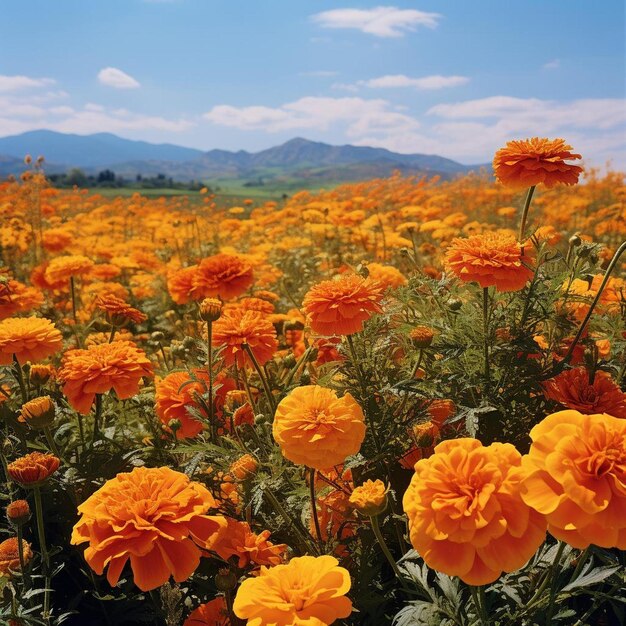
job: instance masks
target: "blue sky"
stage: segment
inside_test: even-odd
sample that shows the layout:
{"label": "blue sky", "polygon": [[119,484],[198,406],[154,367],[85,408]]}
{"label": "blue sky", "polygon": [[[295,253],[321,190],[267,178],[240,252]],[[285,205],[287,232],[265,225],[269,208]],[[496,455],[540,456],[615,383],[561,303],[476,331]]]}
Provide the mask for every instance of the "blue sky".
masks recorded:
{"label": "blue sky", "polygon": [[626,167],[625,17],[623,0],[517,0],[426,0],[422,1],[264,0],[5,0],[0,28],[0,137],[42,127],[81,134],[108,131],[125,137],[208,148],[261,150],[296,136],[337,144],[376,145],[400,152],[436,153],[467,163],[485,162],[509,139],[531,136],[565,137],[591,164],[602,165],[610,157],[616,166]]}

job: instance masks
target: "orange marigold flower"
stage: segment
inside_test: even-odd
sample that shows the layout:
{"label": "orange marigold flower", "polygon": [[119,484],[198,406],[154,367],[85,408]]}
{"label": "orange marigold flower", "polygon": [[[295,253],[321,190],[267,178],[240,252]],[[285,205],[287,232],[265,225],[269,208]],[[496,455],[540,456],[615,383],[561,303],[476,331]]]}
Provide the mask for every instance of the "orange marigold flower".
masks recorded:
{"label": "orange marigold flower", "polygon": [[355,488],[351,494],[349,500],[350,504],[358,511],[365,516],[373,516],[381,513],[387,508],[387,495],[388,489],[382,481],[377,479],[376,481],[368,480],[361,485]]}
{"label": "orange marigold flower", "polygon": [[26,523],[30,520],[31,516],[30,506],[26,500],[15,500],[8,505],[6,509],[7,518],[10,523],[15,526],[20,526]]}
{"label": "orange marigold flower", "polygon": [[590,382],[590,375],[584,367],[580,367],[564,371],[555,377],[544,382],[543,387],[545,396],[566,408],[579,411],[584,414],[606,413],[615,417],[626,418],[626,395],[614,381],[607,372],[599,371],[595,373],[593,382]]}
{"label": "orange marigold flower", "polygon": [[258,461],[250,454],[245,454],[230,465],[229,472],[236,478],[242,481],[247,479],[256,473],[259,466]]}
{"label": "orange marigold flower", "polygon": [[438,428],[441,428],[448,419],[455,414],[457,409],[454,401],[447,399],[434,399],[427,405],[427,413],[431,419]]}
{"label": "orange marigold flower", "polygon": [[383,288],[395,288],[403,286],[407,283],[406,277],[395,267],[373,262],[368,264],[367,267],[369,277],[385,287]]}
{"label": "orange marigold flower", "polygon": [[333,280],[324,281],[312,287],[305,296],[303,302],[303,307],[310,325],[315,332],[321,335],[333,336],[340,335],[350,335],[362,330],[364,324],[373,314],[383,312],[380,303],[383,296],[383,287],[378,283],[355,274],[344,274]]}
{"label": "orange marigold flower", "polygon": [[252,265],[241,257],[227,254],[218,254],[202,260],[199,264],[192,281],[192,297],[196,300],[209,297],[218,297],[224,300],[236,298],[245,292],[254,282]]}
{"label": "orange marigold flower", "polygon": [[[0,576],[10,578],[14,572],[19,571],[21,566],[19,552],[18,537],[10,537],[0,543]],[[30,544],[26,540],[22,539],[23,559],[25,565],[29,563],[33,555]]]}
{"label": "orange marigold flower", "polygon": [[295,463],[318,469],[324,469],[343,463],[347,457],[358,452],[365,436],[364,414],[356,400],[348,393],[339,399],[335,391],[316,385],[309,385],[296,388],[280,402],[276,410],[273,425],[273,435],[285,457]]}
{"label": "orange marigold flower", "polygon": [[[199,413],[208,419],[209,416],[204,403],[200,401],[201,397],[208,393],[208,374],[206,370],[198,368],[191,373],[183,371],[173,372],[161,379],[156,379],[155,406],[157,415],[162,423],[167,426],[170,420],[180,420],[181,428],[176,431],[176,438],[191,438],[196,436],[204,429],[204,425],[188,408]],[[222,375],[218,375],[214,381],[215,399],[215,418],[221,418],[224,399],[228,392],[234,389],[235,384],[233,380]]]}
{"label": "orange marigold flower", "polygon": [[60,350],[63,342],[61,333],[50,321],[44,318],[30,317],[26,318],[8,318],[0,321],[0,365],[10,365],[14,357],[21,365],[28,361],[40,361]]}
{"label": "orange marigold flower", "polygon": [[33,452],[15,460],[7,466],[7,470],[11,479],[23,486],[29,487],[38,485],[44,482],[59,469],[60,462],[59,458],[51,454],[46,454],[39,452]]}
{"label": "orange marigold flower", "polygon": [[626,549],[626,420],[603,414],[584,415],[575,410],[565,410],[548,416],[530,431],[532,442],[530,450],[523,460],[524,479],[521,485],[521,494],[525,502],[546,517],[550,534],[581,550],[592,544],[607,548]]}
{"label": "orange marigold flower", "polygon": [[581,159],[581,155],[570,152],[573,148],[562,139],[535,138],[507,142],[506,146],[497,151],[494,157],[493,166],[496,178],[504,185],[515,188],[521,188],[533,186],[543,183],[548,189],[559,183],[570,185],[577,184],[579,176],[583,170],[578,166],[566,162],[570,160],[576,160]]}
{"label": "orange marigold flower", "polygon": [[70,278],[79,277],[87,273],[93,268],[94,264],[89,258],[81,255],[70,255],[66,256],[56,257],[50,261],[45,270],[45,279],[49,284],[59,283],[63,281],[69,281]]}
{"label": "orange marigold flower", "polygon": [[192,298],[191,294],[193,286],[193,281],[197,272],[198,266],[190,266],[175,271],[169,274],[167,280],[167,284],[168,290],[173,301],[178,304],[184,304],[189,302]]}
{"label": "orange marigold flower", "polygon": [[217,504],[205,486],[189,480],[186,475],[166,467],[154,468],[139,467],[128,473],[121,473],[106,483],[77,508],[80,519],[73,528],[71,543],[75,545],[90,542],[84,554],[86,561],[97,574],[101,574],[108,565],[107,579],[112,586],[116,585],[124,567],[129,559],[136,586],[145,592],[163,585],[172,575],[177,583],[187,580],[199,565],[201,550],[212,550],[226,527],[225,517],[206,515]]}
{"label": "orange marigold flower", "polygon": [[97,308],[105,312],[108,320],[113,326],[121,326],[128,321],[136,323],[141,323],[147,319],[147,315],[137,309],[132,307],[123,300],[111,294],[99,295],[95,303]]}
{"label": "orange marigold flower", "polygon": [[58,379],[62,386],[62,390],[73,408],[83,414],[88,414],[94,401],[96,394],[103,394],[113,389],[119,399],[127,399],[139,393],[139,387],[142,377],[152,377],[152,365],[145,352],[129,341],[118,341],[112,343],[93,345],[86,349],[76,349],[66,352],[63,357],[62,366],[58,373]]}
{"label": "orange marigold flower", "polygon": [[522,289],[533,275],[533,271],[529,266],[532,262],[532,254],[529,248],[525,248],[519,244],[513,235],[493,232],[487,232],[479,235],[473,235],[467,238],[455,238],[447,250],[446,255],[446,265],[448,269],[464,282],[477,282],[483,288],[495,286],[498,291],[516,291]]}
{"label": "orange marigold flower", "polygon": [[53,424],[56,412],[56,407],[50,396],[42,396],[30,400],[22,405],[18,419],[19,422],[27,424],[32,428],[37,429],[44,429],[49,427]]}
{"label": "orange marigold flower", "polygon": [[0,282],[0,319],[11,317],[18,313],[30,311],[39,307],[43,303],[44,299],[43,295],[40,290],[33,287],[29,287],[13,279],[10,279],[5,282]]}
{"label": "orange marigold flower", "polygon": [[56,372],[53,366],[42,364],[31,364],[29,372],[29,379],[31,383],[36,386],[41,386],[46,384],[49,380],[55,376]]}
{"label": "orange marigold flower", "polygon": [[254,311],[246,311],[238,308],[225,311],[221,317],[213,324],[212,343],[218,347],[223,347],[222,356],[227,367],[236,363],[239,367],[252,366],[249,356],[244,348],[244,344],[248,346],[256,359],[261,366],[272,358],[278,347],[275,328],[269,320],[261,313]]}
{"label": "orange marigold flower", "polygon": [[228,525],[223,537],[214,550],[221,558],[227,561],[232,557],[237,557],[237,567],[246,568],[251,564],[273,566],[281,564],[287,548],[286,544],[273,544],[268,541],[271,534],[269,530],[265,530],[258,535],[252,532],[248,523],[235,520],[231,518],[226,518]]}
{"label": "orange marigold flower", "polygon": [[351,586],[350,574],[347,570],[338,566],[338,561],[334,557],[326,555],[318,557],[307,556],[293,558],[287,565],[280,565],[270,568],[263,567],[258,576],[244,580],[238,589],[233,608],[235,615],[257,626],[289,626],[295,624],[307,624],[320,626],[332,624],[337,620],[348,617],[352,611],[352,603],[346,596]]}
{"label": "orange marigold flower", "polygon": [[230,626],[231,623],[228,614],[227,606],[224,598],[220,596],[212,600],[197,607],[188,617],[183,624],[183,626]]}
{"label": "orange marigold flower", "polygon": [[465,438],[441,442],[436,448],[433,455],[416,463],[414,475],[403,499],[403,507],[408,517],[411,542],[428,566],[451,576],[459,576],[466,584],[477,585],[487,584],[497,579],[503,571],[512,572],[525,564],[544,540],[546,525],[544,518],[524,503],[519,494],[519,486],[522,479],[521,456],[511,444],[494,443],[485,448],[477,439]]}

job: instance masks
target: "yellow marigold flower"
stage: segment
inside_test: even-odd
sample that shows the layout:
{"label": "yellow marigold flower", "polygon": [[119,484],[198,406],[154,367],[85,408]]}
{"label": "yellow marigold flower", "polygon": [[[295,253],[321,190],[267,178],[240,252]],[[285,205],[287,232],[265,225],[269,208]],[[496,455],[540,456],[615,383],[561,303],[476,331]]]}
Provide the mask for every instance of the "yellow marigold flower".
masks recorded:
{"label": "yellow marigold flower", "polygon": [[351,494],[349,500],[350,504],[360,513],[366,516],[373,516],[381,513],[387,508],[387,493],[388,489],[382,481],[377,479],[376,481],[369,480],[365,481],[362,485],[355,488]]}
{"label": "yellow marigold flower", "polygon": [[592,544],[607,548],[626,549],[626,420],[603,414],[584,415],[575,410],[566,410],[551,414],[531,430],[532,445],[522,464],[525,476],[521,486],[522,499],[530,506],[546,517],[550,534],[577,548],[584,548]]}
{"label": "yellow marigold flower", "polygon": [[350,576],[347,570],[338,566],[338,560],[326,555],[318,557],[307,556],[294,558],[287,565],[279,565],[270,568],[262,567],[259,575],[242,581],[234,601],[233,609],[236,616],[256,626],[285,626],[298,625],[323,626],[333,624],[336,620],[348,617],[352,611],[352,603],[346,596],[351,586]]}
{"label": "yellow marigold flower", "polygon": [[280,402],[276,410],[273,425],[273,436],[281,448],[283,455],[293,462],[317,469],[324,469],[343,463],[347,457],[358,452],[365,436],[364,413],[356,401],[348,392],[340,399],[333,390],[315,385],[309,385],[296,388]]}
{"label": "yellow marigold flower", "polygon": [[526,563],[545,539],[545,519],[524,502],[520,495],[520,484],[522,479],[521,456],[511,444],[495,443],[485,448],[478,440],[465,438],[441,442],[436,448],[432,456],[416,461],[414,475],[403,499],[404,510],[408,517],[411,543],[420,554],[428,566],[451,576],[459,576],[466,584],[481,585],[495,581],[503,571],[510,572],[517,570]]}

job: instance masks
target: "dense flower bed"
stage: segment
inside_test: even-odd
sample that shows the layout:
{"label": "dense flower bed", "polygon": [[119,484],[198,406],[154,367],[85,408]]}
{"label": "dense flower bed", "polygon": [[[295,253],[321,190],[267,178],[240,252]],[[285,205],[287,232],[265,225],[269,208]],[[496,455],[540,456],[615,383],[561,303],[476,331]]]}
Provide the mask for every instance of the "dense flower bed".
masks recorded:
{"label": "dense flower bed", "polygon": [[4,509],[0,554],[0,616],[9,625],[98,624],[321,626],[332,624],[465,625],[623,624],[626,561],[626,307],[621,256],[626,225],[626,190],[621,173],[582,173],[577,154],[562,140],[535,139],[511,142],[494,156],[495,183],[485,173],[447,181],[396,176],[260,204],[247,200],[233,207],[204,193],[197,198],[105,198],[78,189],[62,192],[48,185],[39,159],[19,179],[0,183],[0,392]]}

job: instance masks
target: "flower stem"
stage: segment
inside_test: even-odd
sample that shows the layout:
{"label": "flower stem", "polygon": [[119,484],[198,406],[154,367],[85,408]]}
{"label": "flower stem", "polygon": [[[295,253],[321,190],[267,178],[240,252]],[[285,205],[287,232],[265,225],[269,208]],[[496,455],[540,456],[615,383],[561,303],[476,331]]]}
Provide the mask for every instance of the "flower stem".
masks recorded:
{"label": "flower stem", "polygon": [[59,458],[61,458],[59,451],[49,426],[46,426],[43,430],[48,444],[52,453]]}
{"label": "flower stem", "polygon": [[470,589],[472,597],[480,622],[481,626],[483,626],[490,623],[490,622],[486,608],[485,595],[484,588],[481,586],[477,587],[472,585]]}
{"label": "flower stem", "polygon": [[315,477],[316,471],[314,468],[310,468],[309,484],[312,515],[314,523],[317,539],[320,545],[321,554],[324,552],[324,542],[322,536],[317,507],[315,489]]}
{"label": "flower stem", "polygon": [[207,324],[207,370],[209,381],[209,423],[210,427],[211,441],[215,442],[216,426],[214,422],[214,409],[213,386],[213,361],[212,338],[212,321],[208,319]]}
{"label": "flower stem", "polygon": [[92,443],[95,443],[98,438],[100,434],[100,422],[102,410],[102,395],[97,393],[95,397],[94,418],[94,426]]}
{"label": "flower stem", "polygon": [[378,515],[370,517],[372,529],[382,551],[390,565],[395,575],[401,583],[403,581],[402,575],[395,560],[392,555],[381,532],[378,520]]}
{"label": "flower stem", "polygon": [[36,485],[33,490],[34,494],[35,505],[37,524],[38,535],[43,566],[44,582],[45,586],[44,591],[44,595],[43,618],[47,624],[49,621],[50,593],[50,564],[45,535],[45,530],[43,514],[43,508],[40,487]]}
{"label": "flower stem", "polygon": [[72,311],[74,325],[77,325],[77,313],[76,304],[75,281],[73,276],[70,276],[70,289],[71,293]]}
{"label": "flower stem", "polygon": [[520,224],[519,234],[518,238],[520,242],[524,242],[524,236],[527,222],[528,214],[532,198],[536,187],[532,185],[528,190],[526,197],[525,202],[522,213]]}
{"label": "flower stem", "polygon": [[247,343],[243,343],[242,346],[248,355],[261,381],[273,415],[276,409],[275,401],[267,380],[253,352],[250,347]]}
{"label": "flower stem", "polygon": [[483,312],[483,323],[484,357],[484,374],[486,381],[486,387],[488,391],[491,383],[491,377],[489,353],[489,290],[486,286],[483,290],[483,304],[482,308]]}
{"label": "flower stem", "polygon": [[15,375],[19,385],[23,405],[28,401],[28,395],[25,383],[24,376],[22,368],[15,355],[13,355]]}

